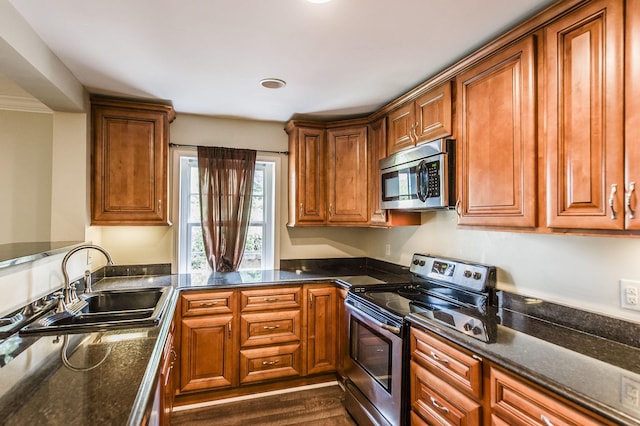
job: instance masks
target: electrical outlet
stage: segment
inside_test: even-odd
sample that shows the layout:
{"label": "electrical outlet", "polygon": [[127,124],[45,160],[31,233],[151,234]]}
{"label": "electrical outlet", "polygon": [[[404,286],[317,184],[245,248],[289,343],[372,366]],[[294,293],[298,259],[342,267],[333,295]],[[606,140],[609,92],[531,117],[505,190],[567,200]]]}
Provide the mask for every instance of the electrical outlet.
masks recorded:
{"label": "electrical outlet", "polygon": [[386,244],[385,247],[385,254],[386,256],[390,256],[391,254],[391,248],[390,244]]}
{"label": "electrical outlet", "polygon": [[636,310],[640,310],[640,281],[621,279],[620,282],[620,306],[625,309]]}
{"label": "electrical outlet", "polygon": [[640,412],[640,382],[634,380],[628,377],[622,376],[621,379],[621,404],[632,409]]}

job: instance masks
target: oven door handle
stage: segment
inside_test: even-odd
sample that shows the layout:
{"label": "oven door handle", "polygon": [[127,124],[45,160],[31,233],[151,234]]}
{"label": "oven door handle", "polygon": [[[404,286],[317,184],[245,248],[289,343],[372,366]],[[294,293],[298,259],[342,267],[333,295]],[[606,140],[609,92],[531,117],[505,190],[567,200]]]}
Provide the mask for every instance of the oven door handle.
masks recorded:
{"label": "oven door handle", "polygon": [[400,327],[389,325],[381,322],[375,319],[365,312],[353,306],[353,302],[347,299],[345,302],[348,309],[357,316],[364,317],[371,325],[379,327],[396,335],[400,337],[401,331]]}

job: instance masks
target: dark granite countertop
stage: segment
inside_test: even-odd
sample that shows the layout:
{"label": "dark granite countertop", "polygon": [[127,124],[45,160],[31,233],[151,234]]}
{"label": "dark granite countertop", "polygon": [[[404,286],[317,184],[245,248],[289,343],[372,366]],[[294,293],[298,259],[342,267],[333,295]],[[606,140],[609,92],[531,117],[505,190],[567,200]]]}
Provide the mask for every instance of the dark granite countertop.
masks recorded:
{"label": "dark granite countertop", "polygon": [[[98,363],[107,349],[111,351],[105,362],[91,371],[74,373],[60,361],[60,351],[63,341],[52,336],[22,338],[14,336],[0,343],[0,416],[8,424],[120,424],[139,425],[149,400],[153,397],[153,386],[167,332],[177,301],[177,292],[159,327],[132,329],[70,336],[70,362],[80,367]],[[501,314],[506,325],[499,325],[497,343],[486,344],[421,318],[410,318],[410,322],[423,326],[536,383],[621,424],[640,425],[640,411],[622,396],[628,382],[640,386],[640,349],[635,345],[624,344],[518,312],[515,304]],[[185,274],[148,277],[106,277],[95,284],[96,289],[141,287],[169,285],[180,291],[265,285],[289,285],[293,283],[334,282],[345,287],[350,286],[349,279],[360,284],[371,278],[389,282],[404,282],[407,278],[406,274],[386,272],[373,268],[329,268],[325,270],[283,270],[225,273],[215,273],[205,276]],[[19,345],[29,347],[13,359],[8,349]]]}
{"label": "dark granite countertop", "polygon": [[[514,312],[509,312],[511,317],[509,326],[498,325],[497,342],[485,343],[411,313],[408,318],[409,322],[426,328],[466,348],[482,357],[518,374],[535,383],[620,424],[629,425],[640,425],[640,410],[623,397],[626,383],[634,383],[640,387],[640,349],[574,330]],[[592,355],[598,351],[597,358]]]}

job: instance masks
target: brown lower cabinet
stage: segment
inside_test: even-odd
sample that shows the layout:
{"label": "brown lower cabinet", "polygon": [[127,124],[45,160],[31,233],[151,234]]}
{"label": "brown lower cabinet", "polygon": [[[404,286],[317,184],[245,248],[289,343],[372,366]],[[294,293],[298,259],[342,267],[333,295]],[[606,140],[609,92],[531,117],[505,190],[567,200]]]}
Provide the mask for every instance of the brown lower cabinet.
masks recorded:
{"label": "brown lower cabinet", "polygon": [[337,350],[338,298],[334,283],[304,285],[255,287],[250,289],[186,291],[180,297],[180,374],[178,389],[178,396],[188,396],[198,392],[233,390],[243,386],[264,383],[273,383],[283,379],[297,378],[335,372],[337,365]]}
{"label": "brown lower cabinet", "polygon": [[585,426],[614,424],[583,408],[576,406],[559,395],[542,388],[515,374],[427,330],[412,325],[410,335],[410,394],[411,408],[410,419],[412,425],[526,425]]}

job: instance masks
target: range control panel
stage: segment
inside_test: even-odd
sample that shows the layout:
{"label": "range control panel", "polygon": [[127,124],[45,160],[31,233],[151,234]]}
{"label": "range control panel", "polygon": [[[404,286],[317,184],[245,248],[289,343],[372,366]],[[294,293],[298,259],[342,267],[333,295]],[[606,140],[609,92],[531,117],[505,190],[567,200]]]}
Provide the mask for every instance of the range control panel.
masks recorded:
{"label": "range control panel", "polygon": [[456,259],[445,258],[422,254],[414,254],[411,262],[410,269],[411,272],[423,278],[440,281],[463,288],[484,293],[488,288],[495,288],[496,282],[496,268],[492,266],[467,262]]}

